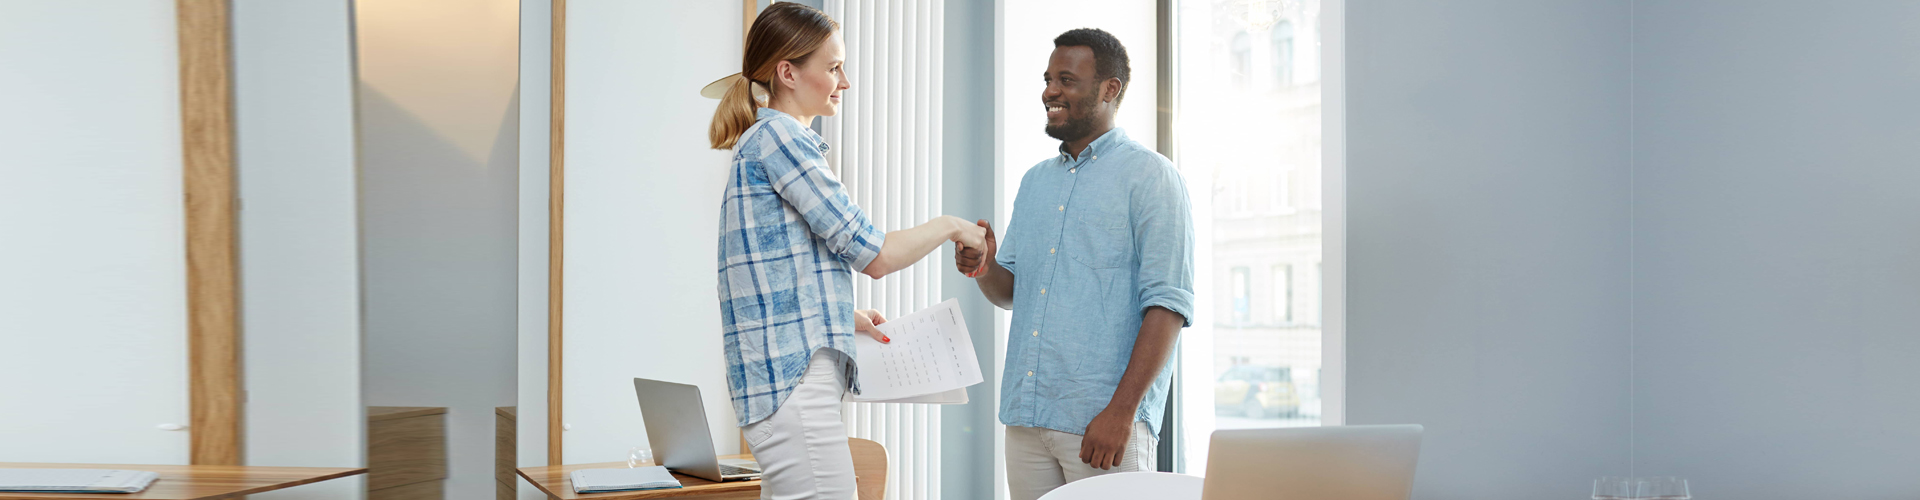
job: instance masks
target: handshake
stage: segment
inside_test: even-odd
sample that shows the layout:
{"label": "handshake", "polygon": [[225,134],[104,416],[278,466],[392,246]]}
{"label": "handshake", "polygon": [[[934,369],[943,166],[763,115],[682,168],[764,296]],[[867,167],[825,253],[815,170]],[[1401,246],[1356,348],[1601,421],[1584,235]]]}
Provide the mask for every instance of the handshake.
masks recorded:
{"label": "handshake", "polygon": [[997,242],[989,221],[982,219],[970,226],[960,219],[958,223],[952,241],[956,243],[955,260],[957,270],[970,278],[976,278],[984,274],[997,251]]}

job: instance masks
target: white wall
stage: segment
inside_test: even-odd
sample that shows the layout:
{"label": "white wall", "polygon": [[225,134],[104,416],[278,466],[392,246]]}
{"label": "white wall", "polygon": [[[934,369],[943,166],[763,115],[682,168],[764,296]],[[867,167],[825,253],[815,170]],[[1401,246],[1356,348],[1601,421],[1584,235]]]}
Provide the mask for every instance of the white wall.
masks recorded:
{"label": "white wall", "polygon": [[[548,302],[550,150],[551,0],[523,0],[520,4],[519,127],[518,257],[517,396],[516,460],[519,467],[547,465]],[[516,479],[518,500],[544,500],[548,498],[524,479]]]}
{"label": "white wall", "polygon": [[0,103],[0,217],[0,353],[0,380],[9,380],[0,395],[0,461],[182,464],[188,460],[188,432],[157,430],[159,424],[187,424],[185,270],[177,43],[173,2],[119,2],[111,9],[76,2],[5,2],[0,9]]}
{"label": "white wall", "polygon": [[1633,2],[1633,399],[1633,469],[1637,474],[1688,476],[1699,498],[1830,498],[1883,499],[1920,497],[1920,480],[1911,472],[1920,459],[1920,393],[1912,384],[1920,375],[1920,227],[1920,139],[1920,63],[1920,32],[1913,29],[1920,3],[1852,1],[1807,4],[1786,1],[1692,0]]}
{"label": "white wall", "polygon": [[360,0],[355,2],[357,35],[361,210],[366,336],[365,403],[374,406],[447,406],[449,467],[447,498],[485,498],[493,496],[494,407],[515,405],[516,205],[519,121],[516,95],[519,2],[511,0]]}
{"label": "white wall", "polygon": [[1602,475],[1628,475],[1629,239],[1627,4],[1617,1],[1464,1],[1350,0],[1347,13],[1348,169],[1348,424],[1418,423],[1427,426],[1414,497],[1429,499],[1578,498],[1590,493],[1591,480]]}
{"label": "white wall", "polygon": [[704,84],[739,70],[741,5],[737,2],[640,3],[615,0],[568,1],[566,106],[565,385],[565,463],[624,460],[628,448],[648,443],[631,380],[640,377],[699,385],[717,450],[738,450],[738,435],[725,381],[715,276],[719,209],[728,167],[728,152],[708,149],[706,131],[717,102],[697,96]]}
{"label": "white wall", "polygon": [[[359,251],[354,122],[354,86],[352,14],[348,0],[234,2],[232,11],[238,186],[242,209],[238,217],[246,407],[246,464],[262,466],[363,467],[365,426],[361,400],[361,345]],[[364,494],[363,475],[256,495],[257,499],[356,499]]]}

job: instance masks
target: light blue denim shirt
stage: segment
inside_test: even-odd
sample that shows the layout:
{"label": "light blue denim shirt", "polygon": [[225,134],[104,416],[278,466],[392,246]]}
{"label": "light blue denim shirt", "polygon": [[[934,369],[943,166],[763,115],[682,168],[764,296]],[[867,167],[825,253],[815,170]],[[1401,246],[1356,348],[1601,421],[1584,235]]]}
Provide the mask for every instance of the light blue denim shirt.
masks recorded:
{"label": "light blue denim shirt", "polygon": [[853,203],[825,160],[826,142],[791,115],[761,107],[756,122],[738,141],[723,199],[718,254],[718,294],[730,396],[740,427],[773,415],[801,381],[816,350],[827,349],[842,352],[851,391],[858,392],[854,368],[854,297],[851,276],[876,258],[885,238],[862,209]]}
{"label": "light blue denim shirt", "polygon": [[[997,262],[1015,275],[1014,305],[1001,390],[1000,419],[1005,425],[1045,428],[1079,435],[1109,403],[1128,364],[1147,307],[1160,306],[1184,316],[1190,326],[1193,308],[1193,234],[1190,204],[1183,178],[1168,159],[1130,139],[1117,127],[1096,140],[1076,159],[1066,154],[1040,162],[1025,173],[1016,197],[1012,218],[1002,237]],[[1158,433],[1171,375],[1171,362],[1157,376],[1138,407],[1137,418]]]}

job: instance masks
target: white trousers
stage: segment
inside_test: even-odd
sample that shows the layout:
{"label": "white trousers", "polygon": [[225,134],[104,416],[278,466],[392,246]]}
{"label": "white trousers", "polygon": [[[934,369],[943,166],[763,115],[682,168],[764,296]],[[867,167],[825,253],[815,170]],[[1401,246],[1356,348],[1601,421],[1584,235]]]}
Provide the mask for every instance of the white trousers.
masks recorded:
{"label": "white trousers", "polygon": [[855,498],[856,484],[847,431],[841,419],[842,398],[846,388],[846,374],[842,371],[843,357],[834,350],[815,351],[803,380],[771,416],[747,426],[743,431],[750,449],[763,470],[760,498],[768,500],[849,500]]}
{"label": "white trousers", "polygon": [[1005,458],[1010,499],[1015,500],[1035,500],[1064,484],[1093,476],[1123,472],[1156,470],[1157,436],[1151,432],[1145,422],[1136,421],[1118,465],[1108,470],[1099,469],[1081,461],[1080,456],[1083,436],[1044,428],[1008,426],[1006,432]]}

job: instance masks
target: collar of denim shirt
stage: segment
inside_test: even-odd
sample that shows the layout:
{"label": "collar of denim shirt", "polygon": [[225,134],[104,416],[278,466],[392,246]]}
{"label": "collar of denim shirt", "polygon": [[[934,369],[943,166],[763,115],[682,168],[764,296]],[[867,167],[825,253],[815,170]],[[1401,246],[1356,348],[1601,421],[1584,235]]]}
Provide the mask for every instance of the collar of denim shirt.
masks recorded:
{"label": "collar of denim shirt", "polygon": [[[1089,144],[1085,151],[1081,153],[1080,163],[1085,163],[1085,160],[1097,160],[1099,155],[1110,151],[1119,145],[1124,143],[1128,140],[1126,134],[1122,128],[1116,126]],[[1058,148],[1062,165],[1075,164],[1075,159],[1066,149],[1066,143],[1064,140]]]}
{"label": "collar of denim shirt", "polygon": [[[830,149],[830,145],[807,124],[800,124],[808,140],[816,144],[822,154],[826,154]],[[756,120],[764,120],[775,117],[786,117],[798,122],[798,120],[790,115],[772,108],[766,107],[759,107],[756,113]]]}

